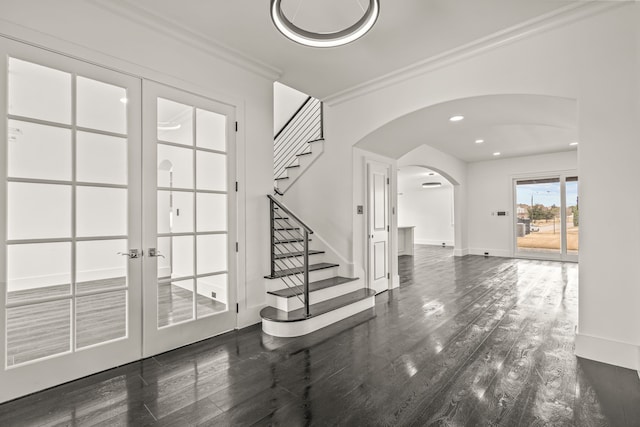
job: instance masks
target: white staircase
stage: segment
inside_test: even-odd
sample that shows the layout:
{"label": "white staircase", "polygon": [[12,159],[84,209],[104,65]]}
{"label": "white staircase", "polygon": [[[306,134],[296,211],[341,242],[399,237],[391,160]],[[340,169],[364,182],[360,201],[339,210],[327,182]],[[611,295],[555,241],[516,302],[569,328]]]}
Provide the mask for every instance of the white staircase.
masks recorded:
{"label": "white staircase", "polygon": [[267,281],[267,300],[269,305],[261,311],[263,332],[278,337],[293,337],[307,334],[352,316],[365,310],[371,309],[371,316],[375,315],[375,291],[365,288],[363,279],[343,277],[338,274],[339,264],[323,260],[327,255],[323,250],[311,250],[313,231],[300,220],[286,207],[272,196],[268,196],[270,200],[271,218],[271,273],[265,277]]}

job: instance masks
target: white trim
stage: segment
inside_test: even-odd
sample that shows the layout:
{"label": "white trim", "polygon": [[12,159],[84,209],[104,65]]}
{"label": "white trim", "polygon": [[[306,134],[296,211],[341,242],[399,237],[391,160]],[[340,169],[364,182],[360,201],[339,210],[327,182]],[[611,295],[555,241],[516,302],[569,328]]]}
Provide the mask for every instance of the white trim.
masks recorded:
{"label": "white trim", "polygon": [[605,363],[630,369],[640,370],[640,347],[637,345],[584,334],[576,333],[575,342],[575,352],[576,356]]}
{"label": "white trim", "polygon": [[467,254],[471,255],[475,255],[484,256],[485,252],[490,253],[486,256],[496,257],[500,257],[513,258],[513,255],[510,250],[498,249],[485,249],[471,248],[467,250]]}
{"label": "white trim", "polygon": [[262,319],[262,331],[267,334],[278,337],[293,337],[305,335],[340,321],[365,310],[375,307],[375,296],[372,295],[364,299],[321,315],[304,320],[295,322],[278,322]]}
{"label": "white trim", "polygon": [[537,17],[455,48],[422,60],[384,75],[333,94],[321,100],[329,106],[334,106],[426,73],[487,52],[502,46],[558,28],[607,10],[620,6],[626,2],[581,2],[567,5]]}
{"label": "white trim", "polygon": [[391,289],[399,288],[400,284],[400,277],[398,274],[394,274],[396,275],[393,275],[391,286]]}
{"label": "white trim", "polygon": [[152,30],[169,36],[218,59],[220,59],[263,77],[272,80],[278,80],[284,71],[249,56],[235,49],[181,24],[175,20],[169,19],[141,6],[130,0],[124,0],[117,4],[111,1],[99,0],[89,0],[93,5],[108,11],[128,20],[146,27]]}
{"label": "white trim", "polygon": [[443,242],[442,240],[426,239],[414,239],[414,244],[425,245],[435,246],[439,246],[442,247],[442,243],[445,243],[445,246],[449,247],[453,247],[454,245],[454,241],[452,240],[446,240]]}
{"label": "white trim", "polygon": [[462,249],[454,248],[454,254],[453,252],[454,257],[460,257],[465,256],[470,254],[470,252],[468,248]]}

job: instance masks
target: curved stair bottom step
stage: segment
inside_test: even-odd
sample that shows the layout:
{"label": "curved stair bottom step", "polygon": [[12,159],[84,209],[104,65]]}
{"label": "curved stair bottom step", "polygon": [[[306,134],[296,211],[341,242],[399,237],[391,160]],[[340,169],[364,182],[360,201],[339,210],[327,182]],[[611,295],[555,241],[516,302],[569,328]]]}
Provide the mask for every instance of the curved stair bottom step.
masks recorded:
{"label": "curved stair bottom step", "polygon": [[262,318],[262,329],[264,333],[277,337],[296,337],[308,334],[340,321],[368,309],[375,309],[375,293],[365,298],[350,304],[322,314],[298,321],[289,322],[275,321]]}

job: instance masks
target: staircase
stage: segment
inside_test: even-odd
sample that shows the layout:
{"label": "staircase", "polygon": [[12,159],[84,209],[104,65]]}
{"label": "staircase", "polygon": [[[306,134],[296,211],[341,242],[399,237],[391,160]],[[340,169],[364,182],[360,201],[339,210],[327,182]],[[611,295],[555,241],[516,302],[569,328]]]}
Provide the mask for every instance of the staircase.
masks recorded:
{"label": "staircase", "polygon": [[312,165],[323,152],[323,109],[322,104],[319,100],[309,96],[305,101],[276,135],[274,139],[274,176],[275,182],[274,186],[279,194],[283,194],[292,186],[308,167]]}
{"label": "staircase", "polygon": [[323,259],[328,255],[324,249],[312,249],[314,232],[281,202],[269,195],[271,232],[271,271],[267,277],[267,300],[268,306],[261,310],[263,332],[278,337],[291,337],[305,335],[368,309],[374,310],[375,302],[375,291],[363,287],[363,281],[358,278],[343,277],[338,274],[339,264]]}

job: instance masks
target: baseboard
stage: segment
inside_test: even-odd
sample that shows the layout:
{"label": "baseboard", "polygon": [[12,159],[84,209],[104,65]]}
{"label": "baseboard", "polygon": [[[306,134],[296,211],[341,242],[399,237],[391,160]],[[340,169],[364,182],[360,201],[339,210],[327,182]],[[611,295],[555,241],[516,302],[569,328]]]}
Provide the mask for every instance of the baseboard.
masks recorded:
{"label": "baseboard", "polygon": [[454,248],[453,256],[458,257],[469,255],[469,250],[467,249],[462,249]]}
{"label": "baseboard", "polygon": [[[491,249],[478,249],[472,248],[474,249],[469,249],[468,254],[473,255],[487,256],[502,257],[513,258],[511,250]],[[485,255],[486,252],[489,255]]]}
{"label": "baseboard", "polygon": [[638,345],[611,340],[599,337],[576,333],[575,342],[575,352],[576,356],[638,371],[640,367],[640,348]]}
{"label": "baseboard", "polygon": [[414,244],[442,246],[442,243],[445,243],[446,246],[454,246],[454,241],[450,240],[444,240],[422,239],[414,239]]}
{"label": "baseboard", "polygon": [[240,309],[237,318],[237,324],[236,329],[242,329],[255,324],[259,323],[263,320],[260,315],[260,311],[268,305],[264,304],[262,305],[250,307],[246,309]]}

